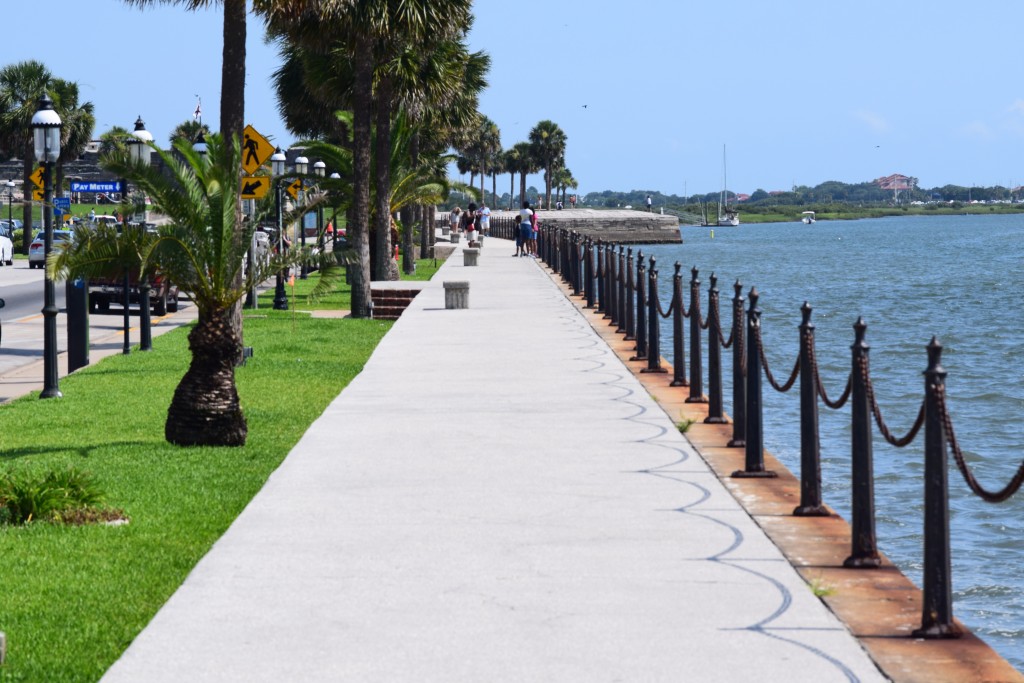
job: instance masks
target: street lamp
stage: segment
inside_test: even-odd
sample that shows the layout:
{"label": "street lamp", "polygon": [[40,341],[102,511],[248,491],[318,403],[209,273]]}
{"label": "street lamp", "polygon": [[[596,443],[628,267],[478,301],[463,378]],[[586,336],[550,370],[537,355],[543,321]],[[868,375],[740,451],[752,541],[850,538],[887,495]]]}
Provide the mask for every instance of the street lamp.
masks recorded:
{"label": "street lamp", "polygon": [[[339,230],[336,214],[336,207],[332,205],[332,251],[336,251],[337,247],[337,238]],[[337,172],[332,172],[329,177],[334,180],[340,180],[342,176]]]}
{"label": "street lamp", "polygon": [[[278,235],[278,253],[283,255],[285,251],[283,236],[282,213],[281,181],[285,171],[286,156],[279,146],[270,158],[275,191],[275,206]],[[277,310],[288,310],[288,300],[284,285],[284,270],[278,269],[276,276],[275,294],[272,309]]]}
{"label": "street lamp", "polygon": [[[300,156],[295,159],[295,171],[300,177],[300,181],[302,185],[299,190],[299,194],[298,203],[301,209],[305,203],[305,183],[301,178],[307,174],[309,169],[309,159],[304,156]],[[305,213],[303,210],[299,215],[299,226],[300,234],[299,238],[303,253],[303,261],[300,267],[300,279],[307,279],[308,273],[305,261]]]}
{"label": "street lamp", "polygon": [[[139,291],[140,319],[140,351],[148,351],[152,349],[150,304],[150,292],[151,288],[147,273],[143,273],[140,268],[138,287]],[[145,125],[140,115],[137,119],[131,138],[128,143],[131,158],[134,164],[148,166],[151,161],[151,151],[149,145],[153,140],[152,134],[145,129]],[[129,332],[130,326],[128,304],[129,273],[125,272],[124,343],[123,353],[129,353]],[[145,231],[145,200],[144,195],[141,199],[142,205],[142,223],[138,229]],[[128,227],[128,218],[126,210],[124,218],[125,231]],[[124,190],[126,197],[128,190],[127,181]]]}
{"label": "street lamp", "polygon": [[13,242],[14,234],[14,229],[12,209],[13,203],[13,197],[15,186],[13,179],[7,181],[5,185],[7,197],[8,197],[9,210],[8,221],[8,231]]}
{"label": "street lamp", "polygon": [[[322,254],[324,247],[323,222],[323,210],[322,203],[317,205],[317,246]],[[324,178],[326,175],[326,164],[321,160],[317,160],[313,165],[314,174],[319,178]]]}
{"label": "street lamp", "polygon": [[[53,200],[52,173],[54,163],[58,160],[60,152],[61,119],[53,107],[53,103],[49,96],[45,94],[38,100],[39,108],[30,121],[34,137],[34,150],[36,160],[44,165],[44,202],[43,207],[44,229],[44,251],[47,262],[51,253],[53,244],[52,204]],[[44,319],[44,386],[39,398],[50,398],[61,397],[58,380],[56,318],[58,312],[56,307],[54,284],[49,268],[45,268],[44,281],[44,305],[42,312]]]}

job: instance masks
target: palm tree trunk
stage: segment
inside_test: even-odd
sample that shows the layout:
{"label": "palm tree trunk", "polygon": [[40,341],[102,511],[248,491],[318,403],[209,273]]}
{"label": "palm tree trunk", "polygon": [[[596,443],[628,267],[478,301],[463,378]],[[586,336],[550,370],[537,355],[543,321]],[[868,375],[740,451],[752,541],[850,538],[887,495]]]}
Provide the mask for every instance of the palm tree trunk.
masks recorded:
{"label": "palm tree trunk", "polygon": [[514,189],[515,171],[510,172],[510,192],[509,209],[511,210],[515,204]]}
{"label": "palm tree trunk", "polygon": [[413,256],[414,243],[413,238],[415,218],[414,208],[421,208],[409,205],[402,208],[400,213],[402,226],[402,264],[403,272],[407,274],[412,274],[415,270],[415,260]]}
{"label": "palm tree trunk", "polygon": [[[233,144],[233,140],[240,140],[244,126],[244,102],[247,18],[246,0],[224,0],[222,64],[220,112],[220,131],[225,144]],[[238,355],[235,360],[236,364],[242,363],[242,301],[238,300],[231,310],[231,325],[239,337]],[[243,226],[242,209],[239,195],[234,208],[237,227]],[[240,270],[234,284],[242,287],[242,275]],[[238,180],[240,186],[242,175],[242,167],[238,167]]]}
{"label": "palm tree trunk", "polygon": [[370,290],[370,262],[368,229],[370,209],[370,173],[373,63],[369,41],[361,36],[353,47],[354,86],[353,91],[353,189],[352,220],[348,226],[347,233],[357,256],[357,264],[350,268],[352,292],[352,315],[356,318],[365,318],[370,316],[371,295]]}
{"label": "palm tree trunk", "polygon": [[391,124],[393,83],[390,77],[386,75],[380,78],[375,99],[376,108],[375,143],[375,209],[374,240],[376,248],[373,280],[388,280],[393,260],[393,250],[390,241],[390,197],[391,193],[390,180]]}
{"label": "palm tree trunk", "polygon": [[247,425],[241,409],[234,376],[235,359],[239,353],[240,341],[231,323],[230,311],[225,309],[201,314],[197,323],[189,335],[189,345],[192,356],[190,367],[175,390],[165,425],[165,437],[168,442],[184,446],[243,446],[247,436]]}

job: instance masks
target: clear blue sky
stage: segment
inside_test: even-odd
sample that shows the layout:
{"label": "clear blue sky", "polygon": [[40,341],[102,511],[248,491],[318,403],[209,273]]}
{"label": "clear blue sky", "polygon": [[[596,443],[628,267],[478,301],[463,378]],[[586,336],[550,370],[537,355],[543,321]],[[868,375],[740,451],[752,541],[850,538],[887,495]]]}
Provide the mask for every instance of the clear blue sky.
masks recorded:
{"label": "clear blue sky", "polygon": [[[469,42],[492,55],[492,70],[479,109],[499,125],[505,147],[526,139],[531,127],[544,118],[557,122],[568,135],[567,163],[580,183],[579,192],[640,189],[674,193],[717,192],[722,184],[722,149],[728,147],[728,188],[741,193],[835,180],[858,183],[896,172],[919,177],[922,186],[1024,184],[1024,87],[1019,85],[1019,33],[1024,23],[1024,5],[1014,0],[991,0],[974,5],[941,0],[862,0],[855,2],[724,0],[714,3],[602,0],[489,0],[475,2],[476,23]],[[56,76],[80,82],[82,97],[96,105],[97,134],[116,124],[130,128],[139,114],[162,143],[176,124],[190,118],[200,95],[204,121],[217,129],[220,85],[221,11],[188,12],[177,7],[131,10],[119,0],[52,0],[46,3],[4,2],[3,65],[30,58],[44,62]],[[278,64],[275,48],[263,44],[262,25],[254,18],[249,23],[246,119],[279,144],[293,141],[279,117],[268,79]]]}

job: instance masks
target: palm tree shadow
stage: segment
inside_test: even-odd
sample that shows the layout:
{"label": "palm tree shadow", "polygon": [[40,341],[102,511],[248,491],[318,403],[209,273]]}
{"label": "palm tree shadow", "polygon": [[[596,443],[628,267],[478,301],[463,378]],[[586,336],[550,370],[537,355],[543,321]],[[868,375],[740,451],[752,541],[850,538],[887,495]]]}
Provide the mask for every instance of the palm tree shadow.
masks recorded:
{"label": "palm tree shadow", "polygon": [[6,450],[0,451],[0,461],[7,462],[30,456],[51,454],[55,452],[68,452],[75,453],[83,459],[88,459],[93,456],[96,451],[113,447],[141,447],[152,445],[152,442],[142,441],[112,441],[83,446],[68,446],[64,445],[56,446],[40,445],[28,446],[12,450]]}

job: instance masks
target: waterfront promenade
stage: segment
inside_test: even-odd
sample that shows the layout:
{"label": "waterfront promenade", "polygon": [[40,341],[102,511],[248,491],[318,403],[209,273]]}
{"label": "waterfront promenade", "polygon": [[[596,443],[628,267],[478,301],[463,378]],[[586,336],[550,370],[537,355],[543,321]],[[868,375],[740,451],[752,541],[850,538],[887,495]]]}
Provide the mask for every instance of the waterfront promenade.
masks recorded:
{"label": "waterfront promenade", "polygon": [[[537,261],[511,257],[512,243],[488,238],[476,267],[466,267],[457,250],[382,341],[365,368],[316,421],[261,491],[105,677],[104,681],[695,681],[886,681],[850,631],[833,615],[722,483],[661,408]],[[469,309],[446,311],[443,281],[469,281]]]}

